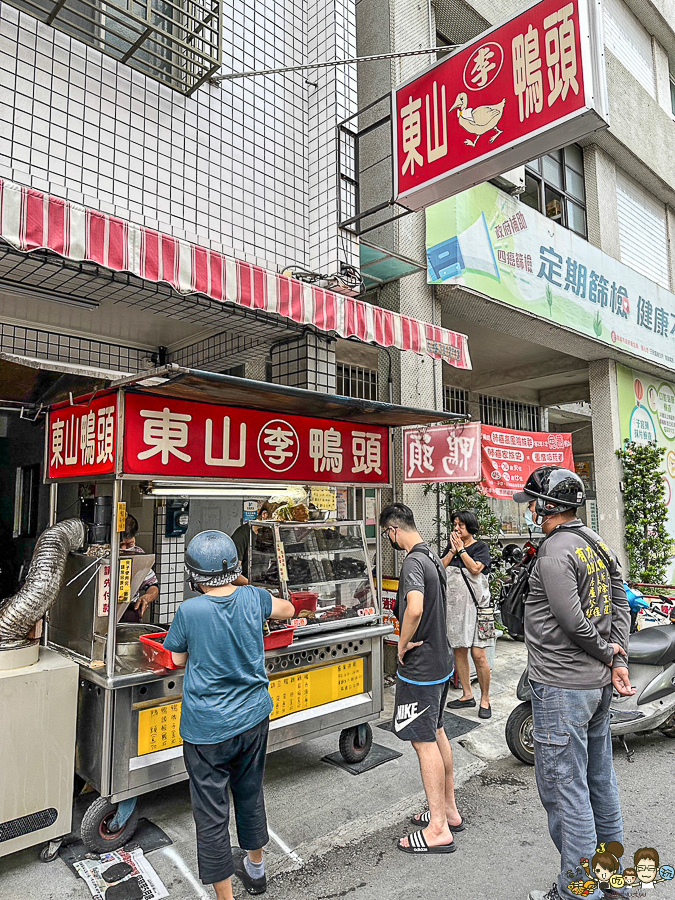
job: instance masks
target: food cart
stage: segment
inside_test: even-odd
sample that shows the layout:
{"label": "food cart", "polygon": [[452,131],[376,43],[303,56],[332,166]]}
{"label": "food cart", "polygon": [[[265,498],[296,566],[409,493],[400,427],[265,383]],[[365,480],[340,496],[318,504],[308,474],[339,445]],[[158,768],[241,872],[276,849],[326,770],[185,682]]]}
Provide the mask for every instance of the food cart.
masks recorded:
{"label": "food cart", "polygon": [[[340,732],[339,750],[351,762],[366,757],[373,739],[369,723],[382,711],[382,640],[392,629],[382,619],[380,529],[367,542],[365,525],[366,491],[374,489],[375,503],[369,514],[378,521],[381,489],[391,483],[393,426],[436,422],[444,414],[328,395],[169,365],[117,383],[114,388],[50,407],[46,431],[46,478],[51,486],[51,523],[63,518],[78,483],[96,484],[95,497],[86,510],[89,546],[68,556],[63,588],[46,622],[43,642],[80,663],[75,772],[101,794],[85,814],[81,837],[95,851],[112,850],[128,841],[136,825],[136,797],[186,778],[179,729],[183,675],[161,646],[161,626],[136,626],[145,640],[123,638],[117,610],[132,596],[152,557],[121,558],[116,531],[123,531],[124,503],[133,484],[140,487],[146,503],[165,503],[168,497],[273,495],[314,497],[311,521],[307,502],[286,503],[281,517],[250,525],[247,574],[251,582],[281,593],[295,604],[296,617],[289,626],[266,638],[266,664],[274,701],[269,742],[270,751],[333,732]],[[320,499],[340,488],[347,518],[338,519],[331,503]]]}

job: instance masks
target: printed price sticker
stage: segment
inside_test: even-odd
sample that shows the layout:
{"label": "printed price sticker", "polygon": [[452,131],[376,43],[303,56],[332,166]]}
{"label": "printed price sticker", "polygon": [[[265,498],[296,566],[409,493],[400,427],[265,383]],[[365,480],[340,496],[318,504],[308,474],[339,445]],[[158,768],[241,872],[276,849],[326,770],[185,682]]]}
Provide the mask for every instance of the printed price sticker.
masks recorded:
{"label": "printed price sticker", "polygon": [[277,558],[279,575],[280,579],[287,582],[288,580],[288,575],[285,552],[283,545],[279,542],[277,545]]}

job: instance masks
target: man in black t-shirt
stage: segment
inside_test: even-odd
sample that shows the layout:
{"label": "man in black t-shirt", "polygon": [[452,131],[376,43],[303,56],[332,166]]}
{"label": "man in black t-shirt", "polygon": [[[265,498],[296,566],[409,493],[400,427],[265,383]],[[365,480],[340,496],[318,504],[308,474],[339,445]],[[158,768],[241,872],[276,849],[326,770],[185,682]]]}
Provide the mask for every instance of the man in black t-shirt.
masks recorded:
{"label": "man in black t-shirt", "polygon": [[451,832],[464,830],[464,823],[457,809],[454,793],[452,749],[443,728],[442,718],[453,662],[446,629],[445,570],[440,560],[422,539],[416,527],[412,510],[403,504],[392,504],[381,511],[380,522],[383,537],[387,537],[393,547],[407,553],[400,572],[398,594],[394,612],[400,624],[396,693],[393,731],[400,739],[412,742],[418,756],[429,811],[413,817],[413,823],[427,826],[398,841],[398,849],[408,853],[448,853],[457,849]]}

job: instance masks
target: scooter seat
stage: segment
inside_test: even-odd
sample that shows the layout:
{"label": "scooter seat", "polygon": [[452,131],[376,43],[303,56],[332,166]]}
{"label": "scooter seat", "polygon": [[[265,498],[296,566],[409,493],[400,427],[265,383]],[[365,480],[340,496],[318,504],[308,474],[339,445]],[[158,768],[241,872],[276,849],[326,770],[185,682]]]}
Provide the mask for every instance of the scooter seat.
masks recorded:
{"label": "scooter seat", "polygon": [[649,627],[630,635],[629,640],[629,662],[641,664],[666,665],[675,661],[675,625]]}

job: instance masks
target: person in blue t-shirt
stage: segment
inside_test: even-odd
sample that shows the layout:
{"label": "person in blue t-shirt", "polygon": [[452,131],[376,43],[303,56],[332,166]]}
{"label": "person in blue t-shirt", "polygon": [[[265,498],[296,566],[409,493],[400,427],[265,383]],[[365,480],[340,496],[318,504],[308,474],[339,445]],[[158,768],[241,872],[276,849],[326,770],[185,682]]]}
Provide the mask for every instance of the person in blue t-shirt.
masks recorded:
{"label": "person in blue t-shirt", "polygon": [[[178,609],[164,643],[176,665],[186,665],[180,728],[197,834],[199,875],[204,884],[213,884],[218,900],[233,899],[231,876],[236,873],[250,894],[262,894],[266,888],[262,848],[268,841],[263,791],[263,781],[270,714],[273,708],[264,661],[263,626],[267,618],[286,619],[294,614],[293,604],[243,582],[236,548],[230,536],[218,531],[205,531],[192,538],[185,552],[185,566],[190,585],[199,595],[186,599]],[[230,847],[228,786],[232,792],[240,848]]]}

